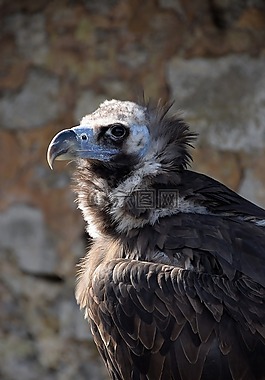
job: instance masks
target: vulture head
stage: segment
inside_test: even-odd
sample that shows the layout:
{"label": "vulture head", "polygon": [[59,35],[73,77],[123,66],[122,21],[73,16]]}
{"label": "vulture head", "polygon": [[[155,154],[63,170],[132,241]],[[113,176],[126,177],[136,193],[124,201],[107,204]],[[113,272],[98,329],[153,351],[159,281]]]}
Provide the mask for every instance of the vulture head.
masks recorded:
{"label": "vulture head", "polygon": [[127,101],[110,100],[103,102],[96,111],[89,115],[83,117],[79,126],[59,132],[50,143],[47,156],[49,164],[52,168],[54,160],[74,160],[78,163],[75,178],[79,207],[89,225],[89,233],[93,235],[92,221],[90,215],[96,212],[98,221],[104,219],[101,227],[106,233],[106,220],[110,220],[108,224],[112,226],[116,225],[118,232],[145,224],[150,218],[151,211],[138,207],[133,207],[136,191],[151,189],[155,183],[177,184],[179,180],[178,174],[184,170],[191,159],[188,148],[195,136],[181,118],[176,115],[172,116],[167,115],[170,108],[168,105],[153,107],[149,105],[139,105],[133,102]]}
{"label": "vulture head", "polygon": [[[90,235],[94,236],[92,224],[100,224],[99,220],[105,219],[100,228],[105,234],[107,223],[120,232],[145,224],[153,212],[142,207],[135,207],[135,195],[137,191],[152,189],[155,183],[175,184],[179,183],[179,175],[187,166],[191,158],[188,148],[196,136],[178,115],[168,116],[170,105],[159,105],[155,107],[148,105],[141,105],[128,101],[111,100],[103,102],[96,111],[82,118],[80,125],[60,132],[54,137],[49,146],[47,156],[48,162],[51,168],[55,160],[73,160],[77,162],[77,169],[75,179],[79,207],[82,211],[85,219],[89,224],[88,228]],[[90,215],[97,212],[97,222],[92,222]]]}
{"label": "vulture head", "polygon": [[103,102],[96,111],[89,115],[83,117],[79,126],[59,132],[53,139],[48,150],[48,161],[51,168],[55,160],[63,160],[82,159],[92,164],[91,170],[97,171],[97,167],[106,170],[106,174],[116,172],[118,182],[122,174],[141,169],[148,175],[154,176],[158,174],[182,170],[187,166],[191,157],[187,150],[195,135],[189,131],[188,127],[177,115],[170,117],[166,115],[170,107],[166,105],[156,107],[144,106],[128,101],[111,100]]}

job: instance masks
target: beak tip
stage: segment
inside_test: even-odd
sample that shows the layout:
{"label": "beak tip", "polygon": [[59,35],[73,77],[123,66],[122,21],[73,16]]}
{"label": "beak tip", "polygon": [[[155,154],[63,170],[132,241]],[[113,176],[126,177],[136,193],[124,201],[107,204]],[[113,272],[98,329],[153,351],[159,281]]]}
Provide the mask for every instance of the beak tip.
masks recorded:
{"label": "beak tip", "polygon": [[49,166],[53,171],[53,165],[55,160],[67,160],[71,159],[75,156],[75,152],[78,147],[77,137],[75,132],[71,129],[67,129],[61,131],[54,136],[48,147],[47,154],[47,161]]}

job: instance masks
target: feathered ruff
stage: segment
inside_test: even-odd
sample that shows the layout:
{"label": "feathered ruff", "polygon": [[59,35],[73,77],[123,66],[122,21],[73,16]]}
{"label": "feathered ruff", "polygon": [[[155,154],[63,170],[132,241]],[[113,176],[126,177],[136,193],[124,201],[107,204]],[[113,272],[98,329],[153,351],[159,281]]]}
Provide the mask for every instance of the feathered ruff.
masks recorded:
{"label": "feathered ruff", "polygon": [[162,169],[165,173],[173,171],[181,171],[187,168],[191,164],[192,158],[188,148],[193,148],[193,143],[197,137],[197,133],[192,132],[189,127],[181,117],[180,113],[168,114],[173,104],[174,103],[168,103],[162,104],[160,101],[156,107],[149,104],[146,106],[146,110],[149,123],[148,127],[150,131],[152,143],[152,150],[154,153],[155,160],[161,164]]}

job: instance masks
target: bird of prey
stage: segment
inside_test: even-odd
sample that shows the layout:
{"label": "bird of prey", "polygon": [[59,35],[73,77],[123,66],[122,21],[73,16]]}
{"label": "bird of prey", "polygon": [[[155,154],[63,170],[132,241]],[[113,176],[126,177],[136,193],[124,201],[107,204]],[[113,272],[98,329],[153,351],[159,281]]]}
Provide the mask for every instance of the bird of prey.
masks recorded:
{"label": "bird of prey", "polygon": [[96,111],[84,117],[79,126],[59,132],[50,143],[48,150],[48,161],[51,167],[55,159],[76,161],[74,180],[78,206],[82,213],[92,240],[89,252],[81,264],[76,292],[77,300],[89,321],[95,342],[112,379],[119,380],[230,380],[265,380],[265,210],[246,200],[216,180],[187,169],[191,160],[190,147],[196,137],[179,115],[168,114],[169,107],[164,105],[137,104],[129,101],[110,100],[103,102]]}

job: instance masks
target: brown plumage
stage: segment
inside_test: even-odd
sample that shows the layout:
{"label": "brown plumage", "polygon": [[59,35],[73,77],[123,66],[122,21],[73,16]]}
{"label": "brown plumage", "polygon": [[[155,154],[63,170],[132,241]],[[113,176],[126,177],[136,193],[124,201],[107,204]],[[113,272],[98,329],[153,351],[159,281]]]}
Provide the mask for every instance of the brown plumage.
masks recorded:
{"label": "brown plumage", "polygon": [[218,182],[204,175],[187,170],[191,157],[188,149],[195,136],[178,116],[168,116],[166,107],[140,106],[131,102],[122,102],[113,100],[102,104],[98,110],[82,119],[80,126],[60,132],[51,142],[48,152],[48,160],[51,166],[55,159],[76,159],[75,187],[79,206],[88,225],[88,231],[92,238],[91,247],[81,266],[76,293],[77,300],[89,320],[96,345],[108,369],[111,378],[117,380],[169,380],[260,380],[265,378],[265,211],[244,199]]}

